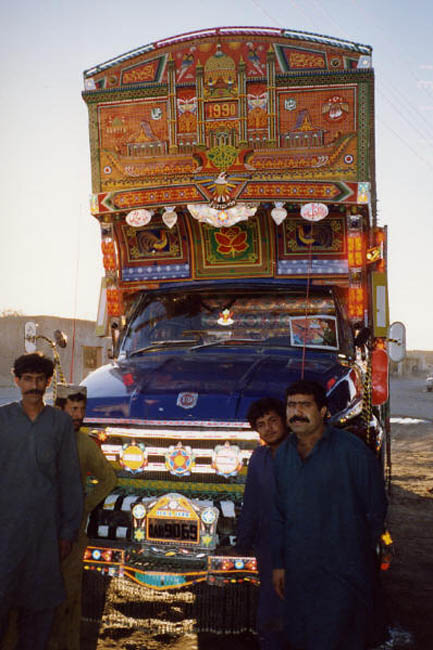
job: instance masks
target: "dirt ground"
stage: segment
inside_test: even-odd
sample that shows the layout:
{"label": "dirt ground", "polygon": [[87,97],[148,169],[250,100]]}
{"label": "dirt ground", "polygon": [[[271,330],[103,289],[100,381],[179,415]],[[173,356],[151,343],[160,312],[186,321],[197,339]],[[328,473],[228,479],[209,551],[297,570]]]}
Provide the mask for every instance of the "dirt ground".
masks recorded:
{"label": "dirt ground", "polygon": [[[406,419],[392,423],[392,487],[390,496],[389,525],[394,541],[395,555],[391,568],[383,574],[383,584],[388,618],[392,631],[390,640],[381,649],[433,650],[433,422]],[[232,627],[236,628],[236,613],[232,612],[234,605],[226,602],[223,590],[215,588],[207,591],[156,594],[147,590],[143,601],[143,589],[121,581],[111,581],[99,627],[90,622],[84,623],[83,629],[84,637],[83,650],[112,650],[119,647],[128,650],[220,650],[256,650],[257,644],[254,635],[237,630],[239,634],[222,636],[212,631],[198,634],[194,631],[197,621],[204,614],[207,618],[212,611],[210,626],[215,631],[221,623],[227,624],[227,616],[232,620]],[[255,591],[251,585],[238,596],[243,606],[237,618],[254,628]],[[96,601],[90,596],[94,607]]]}
{"label": "dirt ground", "polygon": [[390,571],[384,573],[383,581],[388,607],[388,614],[391,621],[412,633],[414,641],[409,647],[419,650],[433,650],[433,448],[433,422],[407,423],[392,425],[392,489],[390,497],[389,526],[394,539],[395,555]]}

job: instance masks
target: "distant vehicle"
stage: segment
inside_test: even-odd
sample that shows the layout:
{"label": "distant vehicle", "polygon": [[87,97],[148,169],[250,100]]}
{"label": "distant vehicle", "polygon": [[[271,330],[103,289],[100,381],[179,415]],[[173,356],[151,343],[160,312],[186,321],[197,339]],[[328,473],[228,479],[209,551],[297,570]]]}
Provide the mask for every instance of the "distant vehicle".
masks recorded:
{"label": "distant vehicle", "polygon": [[425,379],[425,383],[426,389],[428,392],[432,392],[433,388],[433,375],[430,375]]}

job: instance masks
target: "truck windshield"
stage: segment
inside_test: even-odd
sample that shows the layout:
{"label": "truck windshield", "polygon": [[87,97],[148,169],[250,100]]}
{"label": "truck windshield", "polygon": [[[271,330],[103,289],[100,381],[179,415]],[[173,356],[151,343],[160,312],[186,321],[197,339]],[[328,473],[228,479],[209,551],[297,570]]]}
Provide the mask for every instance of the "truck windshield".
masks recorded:
{"label": "truck windshield", "polygon": [[215,290],[211,292],[171,292],[148,295],[141,301],[135,315],[130,322],[120,350],[129,356],[153,350],[159,347],[185,346],[193,350],[221,345],[260,342],[271,345],[332,349],[338,349],[339,341],[335,304],[331,295],[310,296],[307,301],[304,295],[268,291],[250,293],[231,290],[220,291]]}

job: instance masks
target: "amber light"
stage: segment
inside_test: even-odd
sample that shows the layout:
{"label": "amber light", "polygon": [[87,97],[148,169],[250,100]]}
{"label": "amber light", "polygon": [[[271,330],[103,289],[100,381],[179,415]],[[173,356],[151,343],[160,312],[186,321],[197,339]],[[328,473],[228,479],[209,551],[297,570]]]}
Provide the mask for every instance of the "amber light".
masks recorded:
{"label": "amber light", "polygon": [[378,247],[380,247],[382,256],[380,260],[377,263],[376,270],[379,272],[385,272],[386,268],[386,263],[384,255],[384,252],[387,238],[385,229],[375,229],[375,240]]}
{"label": "amber light", "polygon": [[349,233],[348,238],[347,244],[348,248],[348,261],[349,267],[362,267],[364,263],[363,254],[363,242],[362,235],[353,233]]}
{"label": "amber light", "polygon": [[350,287],[348,291],[348,314],[350,319],[362,319],[364,314],[364,289],[362,288]]}
{"label": "amber light", "polygon": [[109,316],[121,316],[123,312],[123,299],[121,291],[118,289],[112,288],[106,290],[107,306],[107,311]]}
{"label": "amber light", "polygon": [[384,230],[379,228],[375,230],[375,238],[377,245],[379,245],[386,242],[386,234]]}
{"label": "amber light", "polygon": [[106,270],[116,270],[116,258],[115,245],[112,240],[102,240],[101,244],[101,248],[103,255],[103,265]]}

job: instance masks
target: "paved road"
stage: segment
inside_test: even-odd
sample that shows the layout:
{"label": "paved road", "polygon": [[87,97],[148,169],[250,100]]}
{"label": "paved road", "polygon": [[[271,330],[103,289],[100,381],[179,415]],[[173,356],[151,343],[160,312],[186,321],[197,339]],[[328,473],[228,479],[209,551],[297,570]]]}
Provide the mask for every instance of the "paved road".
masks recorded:
{"label": "paved road", "polygon": [[392,378],[391,383],[391,415],[395,417],[399,416],[403,416],[422,419],[433,420],[433,394],[426,391],[424,384],[424,378],[414,377],[406,378]]}

